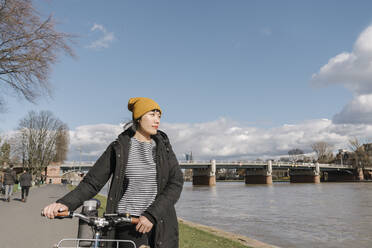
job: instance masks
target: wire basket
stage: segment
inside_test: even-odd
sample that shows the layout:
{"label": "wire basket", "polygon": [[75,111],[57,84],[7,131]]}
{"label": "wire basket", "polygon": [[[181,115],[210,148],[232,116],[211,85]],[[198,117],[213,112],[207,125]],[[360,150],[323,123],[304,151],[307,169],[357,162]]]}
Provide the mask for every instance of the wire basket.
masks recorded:
{"label": "wire basket", "polygon": [[[54,248],[84,248],[88,247],[111,248],[117,248],[121,247],[130,248],[137,248],[135,243],[133,241],[129,240],[125,240],[105,239],[82,239],[72,238],[70,239],[63,239],[58,242],[59,243],[54,246]],[[97,246],[95,246],[95,242],[99,242]]]}

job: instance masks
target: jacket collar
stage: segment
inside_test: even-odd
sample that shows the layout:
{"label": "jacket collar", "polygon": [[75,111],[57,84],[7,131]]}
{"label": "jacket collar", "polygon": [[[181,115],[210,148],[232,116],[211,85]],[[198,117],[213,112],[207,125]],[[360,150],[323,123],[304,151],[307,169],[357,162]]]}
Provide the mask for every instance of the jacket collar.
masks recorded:
{"label": "jacket collar", "polygon": [[[130,140],[134,135],[136,133],[130,128],[129,128],[125,130],[118,136],[118,140],[123,144],[124,144]],[[164,134],[163,132],[158,130],[156,135],[151,135],[151,137],[158,145],[159,140],[161,140],[162,134]]]}

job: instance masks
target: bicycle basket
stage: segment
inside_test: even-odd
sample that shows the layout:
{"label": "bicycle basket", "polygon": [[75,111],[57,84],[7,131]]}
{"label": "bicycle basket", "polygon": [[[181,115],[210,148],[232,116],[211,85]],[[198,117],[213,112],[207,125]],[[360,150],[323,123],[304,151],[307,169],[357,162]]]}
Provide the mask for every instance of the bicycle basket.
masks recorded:
{"label": "bicycle basket", "polygon": [[[125,240],[103,239],[79,239],[75,238],[73,239],[63,239],[58,242],[59,243],[54,246],[54,248],[84,248],[88,247],[111,248],[117,248],[121,247],[130,248],[137,248],[134,242],[130,240]],[[95,246],[95,242],[97,242],[97,246]]]}

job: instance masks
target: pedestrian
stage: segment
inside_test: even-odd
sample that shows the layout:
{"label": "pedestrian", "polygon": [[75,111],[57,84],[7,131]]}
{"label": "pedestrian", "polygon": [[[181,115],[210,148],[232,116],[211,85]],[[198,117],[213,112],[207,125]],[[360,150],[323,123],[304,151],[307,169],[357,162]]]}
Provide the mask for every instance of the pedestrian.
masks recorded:
{"label": "pedestrian", "polygon": [[13,165],[11,163],[9,166],[5,168],[3,179],[3,183],[5,187],[5,200],[9,202],[10,202],[10,197],[12,196],[14,184],[17,182],[16,173],[13,169]]}
{"label": "pedestrian", "polygon": [[32,177],[30,173],[28,173],[28,169],[24,169],[23,173],[22,174],[19,179],[19,181],[21,188],[22,194],[21,192],[22,198],[22,202],[26,202],[29,194],[29,190],[32,185]]}
{"label": "pedestrian", "polygon": [[5,188],[3,184],[3,172],[0,172],[0,190],[1,194],[4,194],[5,196]]}
{"label": "pedestrian", "polygon": [[37,176],[34,181],[34,183],[38,188],[39,186],[40,180]]}
{"label": "pedestrian", "polygon": [[95,196],[111,177],[112,178],[108,195],[106,210],[106,214],[117,213],[123,214],[128,213],[135,217],[139,217],[139,223],[135,225],[123,225],[107,233],[107,238],[133,240],[138,247],[143,246],[170,248],[178,248],[178,223],[174,206],[180,196],[183,185],[183,175],[166,133],[158,130],[162,111],[158,104],[151,99],[142,97],[129,99],[128,108],[132,113],[132,122],[127,124],[122,132],[114,142],[112,142],[76,188],[56,202],[44,207],[43,212],[49,218],[54,218],[59,211],[74,210],[80,206],[85,201]]}
{"label": "pedestrian", "polygon": [[42,174],[41,177],[39,179],[39,185],[42,184],[40,185],[44,184],[45,180],[45,178]]}

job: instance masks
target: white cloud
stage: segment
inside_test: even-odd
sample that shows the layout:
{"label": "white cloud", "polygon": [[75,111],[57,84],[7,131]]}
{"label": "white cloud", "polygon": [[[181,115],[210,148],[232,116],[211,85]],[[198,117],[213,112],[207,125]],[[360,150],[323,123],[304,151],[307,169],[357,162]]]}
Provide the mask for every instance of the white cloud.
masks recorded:
{"label": "white cloud", "polygon": [[[295,124],[288,124],[272,128],[258,128],[223,118],[210,122],[189,124],[191,123],[162,123],[160,128],[168,134],[174,150],[178,158],[184,159],[184,154],[192,151],[196,160],[208,160],[212,159],[223,160],[241,160],[246,159],[253,160],[257,158],[277,158],[281,156],[286,156],[288,151],[295,148],[301,149],[306,153],[312,153],[311,145],[316,142],[323,141],[333,145],[334,151],[341,148],[348,149],[348,140],[355,137],[367,141],[372,139],[372,125],[358,124],[336,124],[330,120],[326,119],[310,120]],[[81,150],[81,161],[95,161],[105,150],[110,143],[116,139],[123,129],[121,125],[100,124],[98,125],[90,125],[80,126],[75,129],[70,131],[70,144],[68,158],[69,161],[80,161],[80,148]],[[9,139],[17,133],[13,131],[0,136]]]}
{"label": "white cloud", "polygon": [[354,99],[344,107],[342,111],[334,116],[334,121],[337,123],[365,123],[372,124],[371,111],[366,109],[372,106],[370,101],[372,93],[372,24],[360,34],[354,45],[352,52],[344,52],[330,59],[327,64],[320,68],[319,72],[312,75],[312,81],[313,85],[322,86],[333,84],[341,84],[352,92],[354,96]]}
{"label": "white cloud", "polygon": [[345,106],[344,107],[341,112],[335,115],[333,119],[335,123],[355,123],[353,124],[362,123],[372,123],[372,94],[367,94],[369,95],[365,95],[355,96],[353,100]]}
{"label": "white cloud", "polygon": [[81,157],[82,161],[89,161],[96,160],[103,152],[110,143],[115,140],[118,135],[122,131],[122,127],[118,124],[117,126],[108,124],[101,124],[97,125],[90,125],[80,126],[75,129],[70,131],[70,145],[68,157],[69,160],[80,160],[80,149],[81,151]]}
{"label": "white cloud", "polygon": [[106,33],[106,29],[102,26],[104,25],[96,24],[94,24],[92,28],[91,27],[91,31],[94,31],[98,29],[99,30],[103,32],[104,33]]}
{"label": "white cloud", "polygon": [[[184,158],[185,153],[192,151],[195,159],[204,160],[216,159],[221,160],[255,159],[258,158],[273,158],[281,155],[285,156],[290,149],[299,148],[307,152],[311,152],[311,144],[320,141],[325,141],[333,145],[335,150],[341,148],[348,149],[348,140],[353,137],[359,137],[367,140],[372,138],[372,125],[334,124],[331,120],[325,119],[305,121],[299,124],[285,125],[278,127],[267,129],[260,128],[244,125],[237,122],[222,118],[212,122],[189,124],[191,123],[162,123],[160,128],[168,134],[174,150],[178,158]],[[100,124],[102,125],[81,126],[71,131],[71,144],[69,156],[69,160],[79,160],[79,147],[82,147],[82,160],[87,161],[94,161],[103,153],[106,148],[117,136],[122,130],[121,125]]]}
{"label": "white cloud", "polygon": [[352,53],[344,52],[330,59],[327,64],[322,67],[321,68],[318,73],[312,75],[312,84],[317,85],[341,84],[343,85],[357,95],[372,93],[372,25],[361,33],[354,45]]}
{"label": "white cloud", "polygon": [[99,38],[99,39],[92,42],[87,48],[98,49],[104,48],[108,48],[110,44],[114,41],[115,37],[113,32],[108,32],[104,26],[99,24],[94,24],[92,28],[91,29],[92,32],[96,31],[96,30],[101,32],[104,35]]}

